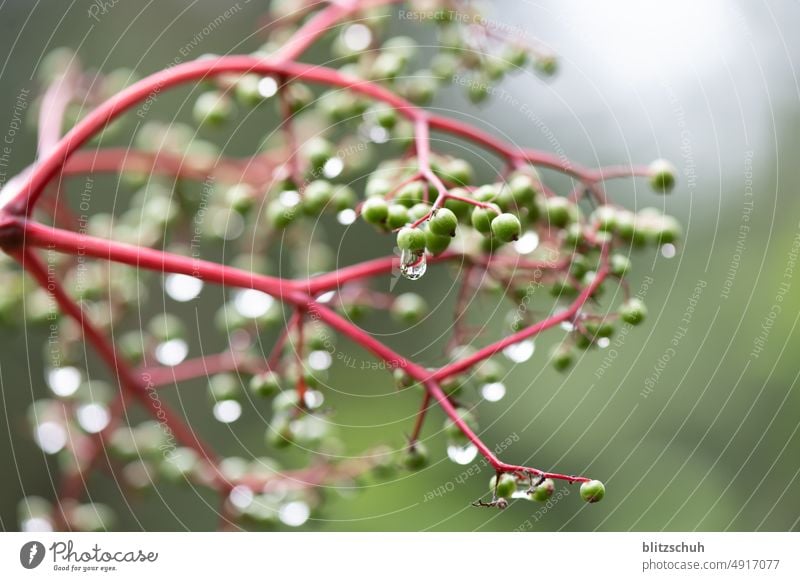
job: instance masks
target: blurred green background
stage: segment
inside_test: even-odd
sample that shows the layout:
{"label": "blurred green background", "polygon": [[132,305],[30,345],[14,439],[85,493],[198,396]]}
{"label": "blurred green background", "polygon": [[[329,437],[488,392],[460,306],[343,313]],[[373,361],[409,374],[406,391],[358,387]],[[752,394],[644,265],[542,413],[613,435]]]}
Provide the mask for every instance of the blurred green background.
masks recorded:
{"label": "blurred green background", "polygon": [[[471,477],[446,458],[440,411],[433,411],[425,435],[435,460],[429,469],[359,491],[330,490],[326,509],[304,528],[323,530],[783,530],[800,528],[800,458],[798,365],[800,297],[794,240],[800,233],[800,106],[796,62],[800,62],[800,41],[793,27],[800,17],[799,4],[736,1],[655,3],[630,0],[610,3],[497,1],[488,16],[540,38],[560,55],[559,74],[548,81],[527,73],[507,79],[494,99],[482,107],[471,105],[455,87],[441,91],[433,107],[468,120],[515,143],[556,152],[589,166],[647,162],[660,157],[672,159],[681,172],[676,192],[665,199],[654,195],[644,181],[621,181],[609,186],[613,199],[631,208],[657,205],[682,219],[686,236],[673,259],[644,251],[635,261],[630,287],[645,292],[651,315],[645,325],[613,340],[609,349],[585,353],[572,373],[560,376],[545,365],[545,353],[562,334],[558,329],[538,339],[532,360],[510,369],[505,400],[479,405],[483,438],[492,446],[509,439],[504,460],[570,473],[587,473],[606,482],[605,501],[589,507],[580,501],[575,487],[559,486],[552,508],[519,501],[503,512],[470,508],[470,502],[485,492],[492,471],[479,462]],[[0,7],[0,134],[7,131],[19,91],[38,92],[33,72],[44,52],[62,45],[77,49],[84,64],[107,71],[124,65],[145,74],[165,66],[225,7],[214,1],[119,3],[97,22],[88,16],[91,1],[5,1]],[[58,466],[34,445],[23,417],[34,396],[46,395],[41,355],[42,331],[21,328],[0,333],[0,377],[2,398],[0,526],[16,531],[16,502],[27,493],[53,498]],[[389,373],[353,370],[339,363],[332,369],[330,402],[337,410],[334,418],[351,454],[383,441],[400,446],[418,404],[416,394],[395,392]],[[203,530],[216,528],[218,501],[208,492],[159,485],[159,495],[125,500],[111,478],[96,475],[90,487],[91,498],[115,506],[121,529]],[[395,291],[416,290],[441,306],[436,315],[412,332],[388,337],[389,344],[430,364],[441,363],[440,351],[454,298],[453,271],[439,268],[417,283],[402,280]],[[194,382],[169,395],[223,453],[263,455],[263,423],[252,412],[230,428],[214,422],[201,383]],[[252,34],[265,2],[246,2],[188,56],[254,50],[262,40]],[[342,264],[388,252],[392,245],[361,226],[347,229],[337,258]],[[8,173],[20,170],[34,158],[34,135],[29,131],[15,135]],[[435,50],[431,27],[397,19],[390,30],[414,36],[424,46],[422,62]],[[272,126],[253,123],[240,129],[226,151],[241,156]],[[176,114],[186,94],[179,91],[160,99],[151,116],[187,118],[185,108]],[[191,320],[219,304],[219,291],[207,288],[201,300],[182,310]],[[505,332],[504,310],[491,323],[496,336]],[[370,331],[386,332],[389,326],[381,319],[364,323]],[[334,242],[346,230],[332,225],[325,236]],[[319,62],[328,58],[320,48],[305,57]],[[344,341],[340,349],[370,359]],[[777,298],[782,282],[791,286],[782,301]],[[564,183],[548,175],[556,189]],[[286,455],[289,466],[301,457]],[[488,178],[489,165],[478,168]]]}

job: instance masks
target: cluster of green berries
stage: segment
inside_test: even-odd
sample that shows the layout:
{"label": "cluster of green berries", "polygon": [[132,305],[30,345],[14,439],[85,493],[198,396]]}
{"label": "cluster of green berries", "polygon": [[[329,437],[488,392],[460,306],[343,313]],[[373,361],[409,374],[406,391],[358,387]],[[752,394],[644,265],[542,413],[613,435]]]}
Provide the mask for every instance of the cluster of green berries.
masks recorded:
{"label": "cluster of green berries", "polygon": [[[514,473],[504,473],[493,476],[489,484],[489,489],[492,495],[494,504],[504,509],[512,498],[524,498],[532,501],[547,502],[552,496],[555,490],[555,482],[549,478],[541,478],[536,481],[518,478]],[[580,496],[585,502],[596,503],[603,499],[605,492],[604,484],[597,480],[582,482],[580,489]]]}

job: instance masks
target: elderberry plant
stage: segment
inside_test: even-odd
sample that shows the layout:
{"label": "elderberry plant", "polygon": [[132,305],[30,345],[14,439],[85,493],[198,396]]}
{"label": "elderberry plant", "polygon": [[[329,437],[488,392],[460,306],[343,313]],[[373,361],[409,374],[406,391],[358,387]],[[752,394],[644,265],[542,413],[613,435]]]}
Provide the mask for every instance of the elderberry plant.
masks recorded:
{"label": "elderberry plant", "polygon": [[[38,132],[38,159],[5,187],[0,196],[0,243],[7,256],[0,264],[0,317],[6,325],[38,324],[50,330],[43,367],[51,396],[34,402],[27,415],[34,438],[44,452],[58,456],[62,480],[56,502],[29,496],[19,504],[23,529],[101,530],[114,525],[108,506],[82,502],[89,473],[108,465],[131,494],[153,488],[159,480],[210,488],[221,495],[222,528],[272,528],[278,523],[298,525],[323,506],[322,486],[391,478],[400,471],[424,469],[432,454],[419,439],[430,407],[437,405],[446,417],[444,430],[457,461],[471,462],[480,452],[495,471],[487,497],[473,504],[506,508],[513,499],[548,501],[558,480],[580,484],[580,498],[594,504],[606,494],[601,481],[501,461],[480,438],[477,412],[463,388],[478,380],[487,399],[495,400],[505,372],[499,353],[523,363],[530,355],[532,338],[550,328],[568,329],[549,357],[557,371],[569,370],[577,353],[606,343],[620,321],[635,326],[646,320],[646,305],[629,293],[625,279],[633,250],[675,244],[681,235],[678,221],[654,209],[630,211],[607,199],[605,181],[625,177],[646,177],[657,194],[675,186],[675,168],[663,159],[648,165],[590,169],[547,153],[506,143],[475,127],[424,109],[442,85],[467,77],[468,98],[477,103],[487,99],[504,76],[528,68],[549,76],[557,69],[552,51],[486,26],[471,4],[449,0],[415,0],[406,4],[438,33],[441,50],[429,59],[430,68],[414,70],[416,41],[402,36],[383,38],[395,0],[342,0],[321,5],[295,0],[272,2],[268,41],[250,54],[202,57],[141,78],[127,69],[100,75],[82,67],[76,55],[63,48],[50,54],[40,67],[43,93],[32,116]],[[384,444],[346,460],[323,405],[335,336],[343,336],[376,356],[399,389],[419,389],[421,406],[407,441],[399,450]],[[398,328],[410,327],[426,316],[429,303],[419,293],[382,294],[375,283],[395,273],[416,281],[432,266],[460,264],[455,318],[442,367],[405,357],[356,324],[374,310],[387,310]],[[219,422],[233,423],[248,405],[269,420],[259,457],[220,457],[158,393],[163,387],[206,377],[208,403]],[[213,318],[228,347],[216,354],[191,354],[190,336],[197,323],[168,310],[146,318],[160,282],[174,302],[192,301],[209,284],[235,289]],[[525,301],[531,283],[548,288],[553,298],[546,317],[527,310],[516,318],[511,333],[495,339],[469,329],[466,303],[478,293]],[[313,230],[327,213],[335,217],[325,228],[340,237],[342,225],[385,233],[382,257],[335,269],[332,250],[313,238]],[[59,195],[62,182],[99,173],[119,174],[121,187],[133,190],[125,209],[87,212],[91,202]],[[132,111],[146,111],[160,92],[193,84],[192,124],[148,120],[138,126],[129,149],[107,145],[131,130]],[[214,141],[214,131],[246,122],[267,107],[281,118],[252,157],[231,158]],[[431,132],[439,132],[495,155],[504,165],[491,179],[480,179],[469,161],[433,149]],[[286,470],[276,459],[276,450],[294,446],[308,452],[308,466]],[[316,42],[331,48],[334,66],[307,65],[300,57]],[[559,192],[548,186],[543,169],[570,177],[573,189]],[[273,250],[278,242],[291,259],[290,272],[278,271]],[[603,288],[620,284],[624,301],[603,305]],[[144,421],[129,411],[137,405],[150,414]],[[106,365],[107,380],[93,370],[96,362]]]}

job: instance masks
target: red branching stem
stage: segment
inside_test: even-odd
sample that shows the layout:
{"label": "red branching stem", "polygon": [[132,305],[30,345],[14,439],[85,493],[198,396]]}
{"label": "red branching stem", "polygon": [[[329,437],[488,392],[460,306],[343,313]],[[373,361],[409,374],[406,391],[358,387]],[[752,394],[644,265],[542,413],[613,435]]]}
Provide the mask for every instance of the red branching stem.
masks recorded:
{"label": "red branching stem", "polygon": [[[2,244],[45,289],[52,294],[62,311],[78,323],[84,336],[119,380],[124,394],[133,396],[184,445],[191,447],[212,464],[215,458],[192,430],[155,395],[154,387],[228,370],[259,370],[264,362],[232,351],[190,360],[172,368],[131,369],[117,354],[113,346],[87,318],[81,308],[52,277],[31,248],[35,247],[113,261],[159,272],[181,273],[221,285],[262,290],[295,309],[274,347],[266,368],[277,367],[290,334],[297,327],[300,341],[303,316],[319,320],[393,367],[402,369],[426,389],[411,437],[412,445],[418,438],[432,399],[497,471],[542,476],[574,482],[588,479],[502,463],[460,417],[439,382],[467,370],[505,348],[564,322],[575,320],[590,297],[608,275],[608,244],[602,247],[600,267],[593,280],[566,309],[487,346],[469,356],[432,371],[410,361],[313,298],[348,283],[391,272],[396,265],[396,256],[376,259],[304,280],[290,280],[251,273],[212,262],[135,246],[41,225],[26,218],[54,178],[93,172],[138,171],[201,180],[211,175],[223,181],[267,184],[279,160],[294,159],[298,153],[285,102],[284,110],[289,149],[274,158],[263,155],[241,160],[220,159],[216,164],[198,164],[179,156],[113,149],[79,153],[78,149],[120,115],[154,94],[187,82],[232,73],[252,73],[278,76],[285,84],[295,79],[342,88],[389,105],[413,123],[418,171],[397,188],[413,180],[423,179],[438,192],[430,212],[452,199],[484,207],[491,205],[451,193],[431,168],[430,131],[441,131],[467,140],[499,155],[511,169],[532,165],[561,172],[576,179],[600,201],[606,200],[600,182],[619,177],[650,175],[648,167],[628,166],[588,169],[551,153],[517,147],[470,125],[427,112],[380,85],[327,68],[294,61],[321,36],[354,12],[398,0],[337,0],[311,16],[283,46],[269,58],[230,56],[188,62],[150,75],[98,106],[59,140],[63,110],[69,100],[66,91],[52,88],[45,100],[48,111],[40,129],[40,160],[12,182],[0,207]],[[472,256],[449,252],[430,259],[431,263],[462,260],[470,273],[474,266],[534,270],[564,269],[569,260],[537,261],[502,255]],[[326,478],[338,475],[337,466],[323,465],[279,478],[281,486],[295,478],[299,486],[317,486]],[[64,497],[78,497],[84,474],[102,451],[102,437],[94,439],[81,470],[64,481]],[[121,419],[125,403],[122,393],[113,405],[112,426]],[[214,484],[223,493],[232,485],[217,474]],[[263,477],[260,482],[245,482],[255,488],[265,486]],[[296,353],[302,378],[302,353]]]}
{"label": "red branching stem", "polygon": [[416,416],[415,423],[409,439],[409,446],[413,447],[419,439],[423,427],[427,412],[430,406],[431,399],[431,395],[430,391],[426,390],[423,395],[422,401],[418,412]]}
{"label": "red branching stem", "polygon": [[169,367],[156,366],[140,368],[137,372],[141,378],[149,378],[149,384],[153,387],[160,387],[178,383],[201,377],[205,377],[220,373],[232,371],[245,371],[249,373],[256,373],[264,369],[264,364],[250,356],[229,349],[220,353],[210,354],[187,360],[175,366]]}

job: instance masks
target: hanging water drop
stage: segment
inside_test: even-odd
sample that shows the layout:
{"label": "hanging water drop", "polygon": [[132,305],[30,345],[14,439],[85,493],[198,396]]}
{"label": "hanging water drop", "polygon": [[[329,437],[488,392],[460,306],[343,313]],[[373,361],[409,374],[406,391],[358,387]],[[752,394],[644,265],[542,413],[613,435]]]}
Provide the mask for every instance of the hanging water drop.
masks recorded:
{"label": "hanging water drop", "polygon": [[400,271],[403,277],[409,280],[418,280],[424,275],[427,269],[427,263],[424,251],[420,252],[415,252],[403,250],[400,257]]}
{"label": "hanging water drop", "polygon": [[464,446],[452,443],[448,445],[447,453],[450,460],[460,465],[466,465],[473,461],[477,455],[478,451],[477,447],[470,443],[465,444]]}

